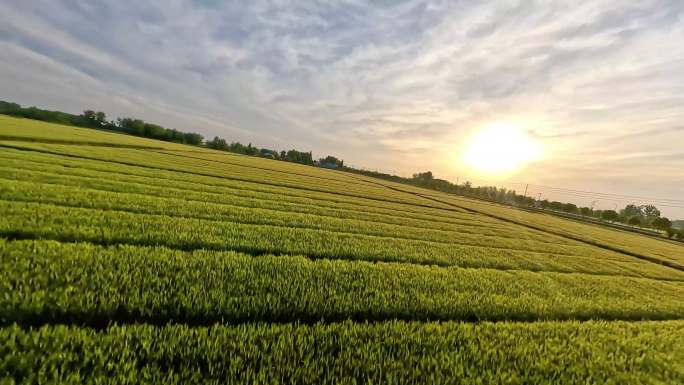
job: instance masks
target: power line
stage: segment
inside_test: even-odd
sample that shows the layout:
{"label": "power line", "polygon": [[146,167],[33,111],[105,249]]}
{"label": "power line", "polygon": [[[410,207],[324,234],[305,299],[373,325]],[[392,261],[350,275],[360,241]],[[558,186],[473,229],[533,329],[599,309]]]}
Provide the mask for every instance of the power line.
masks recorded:
{"label": "power line", "polygon": [[537,192],[541,191],[547,194],[552,194],[564,196],[571,196],[577,198],[583,198],[593,200],[613,202],[634,203],[644,203],[657,204],[658,206],[676,208],[684,208],[684,204],[678,204],[678,202],[663,201],[646,199],[639,199],[625,198],[614,196],[606,196],[589,192],[583,193],[578,193],[570,191],[545,189],[541,188],[532,188],[533,191]]}
{"label": "power line", "polygon": [[485,185],[506,187],[519,186],[521,190],[524,185],[526,190],[529,189],[536,192],[542,191],[548,193],[559,195],[564,195],[582,198],[603,200],[612,202],[639,203],[645,203],[656,204],[663,207],[676,208],[680,208],[684,209],[684,200],[680,199],[660,198],[635,195],[608,193],[549,186],[507,181],[508,182],[498,182],[478,180],[470,180],[471,182],[476,183],[481,186]]}
{"label": "power line", "polygon": [[534,188],[535,191],[542,191],[553,194],[578,197],[608,201],[613,201],[633,203],[634,202],[658,204],[662,206],[684,208],[684,203],[680,204],[677,200],[669,201],[662,201],[655,198],[649,199],[645,198],[639,199],[635,199],[630,197],[612,196],[602,195],[601,193],[583,192],[575,192],[567,190],[539,189]]}
{"label": "power line", "polygon": [[644,200],[638,200],[622,198],[605,197],[588,194],[579,194],[568,192],[564,192],[552,191],[551,193],[563,196],[571,196],[577,198],[582,198],[594,200],[610,202],[635,203],[643,203],[656,204],[661,207],[680,208],[684,209],[684,205],[679,205],[668,202],[665,203],[656,201]]}
{"label": "power line", "polygon": [[615,197],[635,199],[643,199],[661,201],[667,201],[677,203],[684,203],[684,200],[678,199],[662,198],[648,197],[642,196],[621,194],[609,193],[596,192],[563,188],[547,186],[538,185],[530,184],[532,186],[549,189],[563,191],[582,193],[587,193],[597,195],[602,195]]}

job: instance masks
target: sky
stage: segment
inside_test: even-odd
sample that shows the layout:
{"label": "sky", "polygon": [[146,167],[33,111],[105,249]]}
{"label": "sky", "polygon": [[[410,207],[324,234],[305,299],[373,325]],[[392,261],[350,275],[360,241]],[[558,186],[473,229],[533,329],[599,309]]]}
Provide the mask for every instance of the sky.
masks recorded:
{"label": "sky", "polygon": [[[275,149],[313,150],[315,156],[336,155],[352,165],[405,175],[430,170],[440,178],[516,188],[520,193],[528,183],[530,195],[605,208],[652,201],[671,218],[684,218],[684,0],[606,1],[324,1],[116,1],[0,0],[0,99],[76,113],[85,109],[104,110],[109,117],[132,116],[174,128]],[[495,174],[475,170],[462,160],[474,135],[489,127],[515,127],[541,148],[543,154],[510,172]],[[620,195],[601,195],[572,192],[558,188]]]}

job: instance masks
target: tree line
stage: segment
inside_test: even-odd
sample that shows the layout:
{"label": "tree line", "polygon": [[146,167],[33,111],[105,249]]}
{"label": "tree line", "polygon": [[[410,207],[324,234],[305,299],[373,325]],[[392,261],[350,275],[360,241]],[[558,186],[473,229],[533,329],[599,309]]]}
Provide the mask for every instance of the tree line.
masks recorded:
{"label": "tree line", "polygon": [[259,148],[254,146],[250,143],[246,146],[238,142],[229,143],[224,139],[217,136],[213,139],[206,142],[205,146],[212,149],[236,153],[253,156],[257,156],[266,158],[298,163],[306,165],[318,165],[318,162],[313,159],[312,151],[304,152],[292,149],[287,151],[283,150],[279,152],[275,150],[264,148]]}
{"label": "tree line", "polygon": [[79,115],[41,109],[36,107],[23,108],[19,104],[0,101],[0,114],[3,114],[61,124],[114,131],[136,136],[209,148],[229,152],[346,171],[374,177],[399,183],[409,184],[438,191],[472,197],[527,208],[533,208],[558,212],[590,218],[597,220],[662,231],[670,238],[674,238],[684,241],[684,228],[677,228],[670,219],[661,216],[659,210],[653,205],[628,205],[619,211],[611,210],[594,210],[589,207],[579,207],[572,203],[544,200],[538,201],[533,198],[518,194],[513,190],[491,186],[474,186],[469,182],[455,184],[443,179],[435,178],[431,171],[415,173],[409,178],[373,171],[356,169],[344,165],[344,161],[331,155],[315,160],[311,151],[305,152],[292,149],[279,151],[255,147],[251,143],[244,145],[239,142],[229,142],[217,136],[210,140],[205,141],[203,135],[170,129],[138,119],[130,118],[117,118],[109,122],[104,112],[88,110]]}

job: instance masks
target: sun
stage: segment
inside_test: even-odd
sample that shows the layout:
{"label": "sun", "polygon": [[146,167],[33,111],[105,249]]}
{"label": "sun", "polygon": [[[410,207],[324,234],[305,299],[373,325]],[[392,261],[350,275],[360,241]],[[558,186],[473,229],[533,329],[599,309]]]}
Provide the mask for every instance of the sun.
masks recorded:
{"label": "sun", "polygon": [[533,161],[539,160],[542,156],[542,149],[539,143],[524,132],[520,126],[509,124],[495,124],[483,128],[471,138],[463,154],[463,160],[468,166],[481,173],[494,174],[502,174],[516,171]]}

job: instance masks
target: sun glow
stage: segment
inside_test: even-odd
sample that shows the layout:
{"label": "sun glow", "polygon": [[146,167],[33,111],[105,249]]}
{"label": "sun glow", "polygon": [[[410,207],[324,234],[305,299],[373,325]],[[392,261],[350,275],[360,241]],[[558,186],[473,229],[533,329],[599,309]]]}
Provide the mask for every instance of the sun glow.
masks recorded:
{"label": "sun glow", "polygon": [[542,156],[542,147],[518,126],[502,124],[498,124],[485,127],[475,134],[470,140],[463,154],[463,159],[466,164],[478,172],[492,174],[510,173],[520,169],[532,161],[539,160]]}

